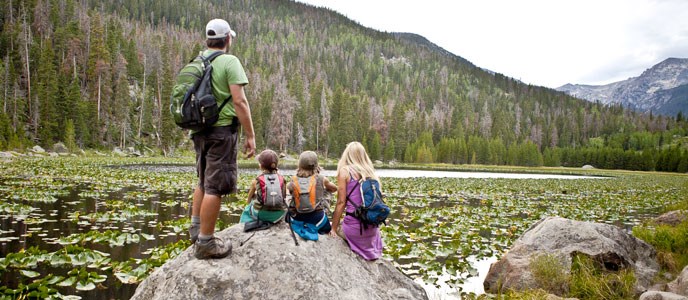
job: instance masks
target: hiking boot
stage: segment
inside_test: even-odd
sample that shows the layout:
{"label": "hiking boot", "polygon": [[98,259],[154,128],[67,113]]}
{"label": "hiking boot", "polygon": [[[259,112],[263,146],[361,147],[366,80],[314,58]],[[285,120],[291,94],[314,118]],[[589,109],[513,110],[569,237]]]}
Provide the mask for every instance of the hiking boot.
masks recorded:
{"label": "hiking boot", "polygon": [[210,240],[206,241],[197,240],[195,244],[194,251],[194,256],[198,259],[214,259],[223,258],[227,256],[231,253],[232,247],[231,243],[225,244],[223,240],[214,236]]}
{"label": "hiking boot", "polygon": [[192,244],[195,244],[198,238],[200,230],[200,225],[196,225],[192,224],[189,228],[188,230],[190,238]]}

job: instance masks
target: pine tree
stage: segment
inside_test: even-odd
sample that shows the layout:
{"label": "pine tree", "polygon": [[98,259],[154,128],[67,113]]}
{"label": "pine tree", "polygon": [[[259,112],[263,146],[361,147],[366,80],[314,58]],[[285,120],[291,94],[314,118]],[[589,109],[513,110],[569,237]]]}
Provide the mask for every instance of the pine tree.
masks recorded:
{"label": "pine tree", "polygon": [[422,144],[417,150],[417,156],[415,160],[416,163],[433,163],[434,161],[432,152],[430,148],[424,144]]}
{"label": "pine tree", "polygon": [[0,150],[4,150],[8,149],[9,145],[9,140],[12,133],[11,127],[10,124],[9,119],[6,114],[1,111],[0,112]]}
{"label": "pine tree", "polygon": [[38,135],[41,145],[47,147],[52,146],[58,136],[58,118],[56,104],[59,100],[59,94],[56,68],[54,64],[53,51],[50,41],[44,41],[38,66],[36,95],[39,101],[38,111],[40,116],[38,126]]}
{"label": "pine tree", "polygon": [[71,118],[66,121],[66,122],[63,141],[64,141],[66,147],[72,152],[77,149],[75,134],[75,130],[74,123]]}
{"label": "pine tree", "polygon": [[372,139],[369,143],[368,153],[369,153],[371,159],[374,160],[378,160],[382,158],[381,145],[381,139],[380,135],[376,132],[375,132]]}
{"label": "pine tree", "polygon": [[676,172],[681,173],[688,173],[688,151],[684,151],[681,156],[681,158],[676,170]]}
{"label": "pine tree", "polygon": [[89,123],[93,128],[91,131],[94,142],[98,143],[102,142],[107,129],[105,126],[103,118],[103,108],[104,110],[103,100],[109,98],[109,84],[108,84],[110,64],[109,60],[110,54],[106,46],[105,39],[105,31],[101,22],[100,14],[96,12],[91,12],[92,17],[91,20],[89,36],[89,56],[87,72],[87,85],[90,92],[90,98],[94,103],[95,111],[89,110]]}
{"label": "pine tree", "polygon": [[357,140],[355,130],[355,125],[358,122],[354,111],[354,107],[357,107],[356,103],[358,99],[357,97],[351,97],[345,94],[340,94],[341,100],[338,111],[340,115],[335,119],[337,120],[336,127],[338,133],[334,135],[332,146],[334,153],[341,153],[345,148],[348,143]]}
{"label": "pine tree", "polygon": [[390,138],[390,139],[385,146],[384,151],[384,160],[388,162],[393,161],[395,158],[395,144],[393,138]]}

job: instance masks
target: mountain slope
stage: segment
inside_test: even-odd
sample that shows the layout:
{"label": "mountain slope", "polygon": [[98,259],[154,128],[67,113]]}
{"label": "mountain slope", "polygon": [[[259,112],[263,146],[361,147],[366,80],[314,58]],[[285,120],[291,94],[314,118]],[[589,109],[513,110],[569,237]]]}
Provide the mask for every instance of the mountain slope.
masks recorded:
{"label": "mountain slope", "polygon": [[436,44],[430,41],[426,38],[420,35],[414,33],[398,32],[393,32],[392,35],[399,38],[407,40],[411,42],[422,46],[426,46],[430,51],[441,53],[449,57],[467,65],[474,66],[471,62],[462,57],[450,52]]}
{"label": "mountain slope", "polygon": [[[676,124],[668,118],[655,118],[616,107],[587,102],[548,88],[528,85],[500,74],[486,71],[416,35],[386,33],[364,27],[336,12],[290,1],[249,0],[237,1],[159,0],[84,1],[66,0],[37,0],[22,6],[9,3],[0,12],[2,28],[0,39],[0,74],[5,74],[0,82],[0,95],[6,95],[0,115],[0,148],[17,147],[14,136],[23,137],[45,146],[68,139],[80,147],[153,147],[169,153],[179,146],[188,146],[187,137],[171,121],[168,110],[170,92],[176,72],[203,47],[203,28],[208,19],[220,16],[228,20],[238,35],[229,51],[243,61],[250,83],[245,89],[251,108],[258,146],[293,152],[316,150],[326,155],[337,156],[350,141],[357,140],[370,147],[374,159],[417,161],[467,162],[505,164],[506,149],[533,145],[536,152],[555,147],[576,147],[587,144],[590,138],[618,132],[646,131],[654,133],[673,128]],[[449,144],[463,147],[454,157],[436,149]],[[502,154],[490,155],[489,146]]]}
{"label": "mountain slope", "polygon": [[669,58],[643,72],[640,76],[602,86],[568,84],[556,89],[565,92],[573,96],[592,101],[599,101],[604,104],[619,104],[635,110],[647,112],[651,111],[673,116],[679,112],[688,113],[688,99],[679,87],[688,83],[688,58]]}
{"label": "mountain slope", "polygon": [[657,113],[667,115],[676,115],[679,111],[683,113],[684,117],[688,112],[688,84],[684,84],[675,88],[658,92],[657,97],[659,103],[662,103],[661,107],[657,110]]}

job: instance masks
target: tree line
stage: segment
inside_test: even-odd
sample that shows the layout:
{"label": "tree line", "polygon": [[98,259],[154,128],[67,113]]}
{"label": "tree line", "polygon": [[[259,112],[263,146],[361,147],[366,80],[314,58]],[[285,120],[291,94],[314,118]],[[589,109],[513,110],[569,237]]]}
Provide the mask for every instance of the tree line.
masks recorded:
{"label": "tree line", "polygon": [[[203,48],[203,25],[210,19],[222,15],[239,34],[230,52],[242,60],[251,83],[245,88],[252,110],[258,145],[288,152],[315,150],[326,156],[337,156],[350,140],[363,141],[375,158],[390,161],[504,164],[515,165],[581,165],[588,152],[630,153],[652,157],[652,169],[665,170],[657,166],[666,148],[676,148],[681,158],[686,152],[674,142],[687,133],[686,120],[631,111],[623,108],[587,102],[547,88],[523,84],[517,80],[481,69],[465,61],[435,50],[413,40],[365,28],[335,12],[289,1],[190,1],[119,0],[106,2],[91,0],[9,0],[2,3],[0,42],[0,149],[21,149],[36,144],[48,147],[61,140],[72,149],[126,147],[153,149],[169,156],[179,148],[189,149],[188,136],[174,125],[168,111],[170,91],[177,71]],[[639,148],[635,143],[648,143]]]}

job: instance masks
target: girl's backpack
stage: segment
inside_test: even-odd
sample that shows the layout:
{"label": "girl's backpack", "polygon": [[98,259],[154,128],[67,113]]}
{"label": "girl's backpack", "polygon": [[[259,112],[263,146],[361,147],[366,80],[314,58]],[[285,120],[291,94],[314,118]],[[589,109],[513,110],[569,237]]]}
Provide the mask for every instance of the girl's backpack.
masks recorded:
{"label": "girl's backpack", "polygon": [[[356,209],[353,213],[346,213],[358,219],[367,230],[367,225],[378,226],[383,223],[386,224],[386,219],[390,213],[390,208],[384,203],[380,188],[379,181],[369,178],[365,180],[359,180],[352,190],[349,193],[346,198]],[[359,191],[361,194],[362,204],[360,205],[355,204],[350,198],[351,194],[355,191]]]}
{"label": "girl's backpack", "polygon": [[324,198],[323,177],[320,175],[314,175],[312,176],[303,178],[303,177],[292,176],[294,209],[295,208],[298,213],[309,213],[322,208],[322,204],[320,203]]}
{"label": "girl's backpack", "polygon": [[284,184],[284,177],[278,174],[261,174],[256,178],[258,185],[256,191],[257,200],[261,203],[263,210],[284,210],[286,207],[286,203],[282,192]]}

